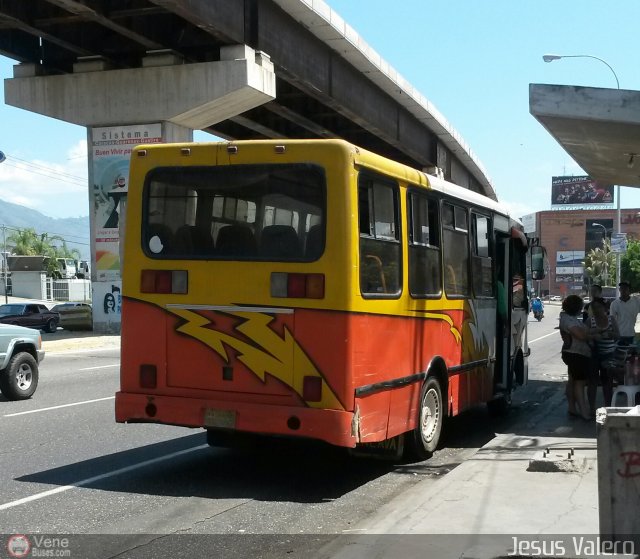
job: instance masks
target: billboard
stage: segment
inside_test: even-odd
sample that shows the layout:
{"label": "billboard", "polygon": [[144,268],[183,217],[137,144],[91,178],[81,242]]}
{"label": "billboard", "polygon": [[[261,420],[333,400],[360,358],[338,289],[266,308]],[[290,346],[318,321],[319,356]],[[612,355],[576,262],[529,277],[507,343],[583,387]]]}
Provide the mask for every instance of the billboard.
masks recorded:
{"label": "billboard", "polygon": [[552,196],[551,205],[553,209],[566,208],[567,206],[583,208],[597,206],[595,207],[612,206],[614,202],[614,186],[601,184],[587,176],[558,176],[552,178]]}
{"label": "billboard", "polygon": [[556,256],[556,273],[557,277],[556,281],[560,281],[560,276],[566,276],[567,279],[561,281],[573,281],[575,279],[569,279],[569,277],[573,278],[577,276],[581,282],[584,271],[583,265],[585,258],[585,250],[568,250],[566,251],[557,251]]}

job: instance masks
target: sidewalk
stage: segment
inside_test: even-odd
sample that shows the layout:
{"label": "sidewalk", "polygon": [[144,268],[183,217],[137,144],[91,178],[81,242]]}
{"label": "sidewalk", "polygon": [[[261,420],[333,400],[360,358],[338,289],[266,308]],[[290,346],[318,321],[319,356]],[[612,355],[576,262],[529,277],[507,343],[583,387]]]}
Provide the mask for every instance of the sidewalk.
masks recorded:
{"label": "sidewalk", "polygon": [[[374,514],[323,548],[317,556],[324,559],[368,559],[392,557],[449,559],[459,557],[481,559],[516,557],[635,557],[639,556],[599,552],[599,503],[597,449],[597,423],[568,417],[563,382],[557,382],[557,388],[525,423],[518,424],[512,433],[500,433],[473,456],[439,479],[427,479],[392,500]],[[639,536],[635,535],[636,542],[635,553],[640,552]]]}
{"label": "sidewalk", "polygon": [[89,349],[110,348],[120,348],[120,335],[108,335],[98,334],[92,331],[70,331],[59,328],[55,333],[42,333],[43,348],[45,352],[45,361],[47,354],[51,354],[69,351],[73,351]]}

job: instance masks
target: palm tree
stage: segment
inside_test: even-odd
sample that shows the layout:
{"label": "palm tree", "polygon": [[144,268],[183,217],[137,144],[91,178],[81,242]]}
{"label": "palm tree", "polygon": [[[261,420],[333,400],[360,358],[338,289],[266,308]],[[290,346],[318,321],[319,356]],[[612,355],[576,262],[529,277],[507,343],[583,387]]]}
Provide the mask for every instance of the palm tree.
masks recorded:
{"label": "palm tree", "polygon": [[[48,257],[47,264],[47,271],[49,275],[55,276],[59,274],[57,258],[70,258],[77,259],[81,256],[77,249],[68,249],[66,242],[61,236],[45,233],[37,234],[34,228],[28,228],[26,229],[18,230],[10,235],[7,240],[14,245],[13,249],[13,253],[17,255],[36,256],[43,256]],[[62,243],[58,246],[53,243]]]}
{"label": "palm tree", "polygon": [[611,251],[610,240],[604,239],[602,248],[593,248],[587,255],[585,261],[585,271],[593,283],[598,283],[601,285],[615,285],[616,281],[616,256]]}

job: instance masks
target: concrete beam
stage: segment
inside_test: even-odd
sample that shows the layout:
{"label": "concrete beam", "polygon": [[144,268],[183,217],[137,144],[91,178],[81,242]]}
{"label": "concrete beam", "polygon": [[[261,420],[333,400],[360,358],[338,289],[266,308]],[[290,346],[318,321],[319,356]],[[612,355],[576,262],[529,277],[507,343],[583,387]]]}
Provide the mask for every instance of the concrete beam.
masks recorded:
{"label": "concrete beam", "polygon": [[640,153],[640,91],[558,85],[530,84],[529,95],[530,112],[565,150],[592,178],[604,183],[640,187],[640,173],[635,155]]}
{"label": "concrete beam", "polygon": [[91,127],[167,121],[192,129],[201,129],[259,106],[275,98],[275,73],[269,57],[242,45],[231,47],[221,55],[228,58],[217,62],[160,66],[148,65],[141,68],[82,72],[64,75],[17,77],[5,80],[5,102],[10,105],[75,124]]}

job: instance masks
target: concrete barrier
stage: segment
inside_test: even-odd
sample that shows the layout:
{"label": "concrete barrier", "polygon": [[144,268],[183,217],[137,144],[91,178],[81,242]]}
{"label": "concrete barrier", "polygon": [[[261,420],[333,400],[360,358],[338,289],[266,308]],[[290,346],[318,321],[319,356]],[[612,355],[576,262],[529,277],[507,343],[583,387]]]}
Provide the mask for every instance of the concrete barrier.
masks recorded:
{"label": "concrete barrier", "polygon": [[633,542],[636,554],[640,551],[640,479],[640,406],[621,408],[598,408],[596,417],[598,428],[597,445],[599,515],[600,534],[602,541],[623,543]]}

